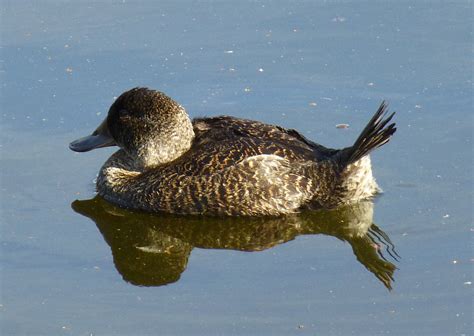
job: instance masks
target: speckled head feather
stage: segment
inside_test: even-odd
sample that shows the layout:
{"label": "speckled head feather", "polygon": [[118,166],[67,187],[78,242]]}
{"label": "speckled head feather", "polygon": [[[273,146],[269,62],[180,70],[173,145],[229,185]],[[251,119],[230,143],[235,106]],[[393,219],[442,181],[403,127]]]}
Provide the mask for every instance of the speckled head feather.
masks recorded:
{"label": "speckled head feather", "polygon": [[135,88],[124,93],[112,104],[107,117],[107,125],[110,133],[119,147],[123,148],[128,155],[137,159],[137,165],[144,167],[152,167],[172,161],[188,150],[194,137],[192,124],[187,114],[182,106],[161,92],[144,88]]}

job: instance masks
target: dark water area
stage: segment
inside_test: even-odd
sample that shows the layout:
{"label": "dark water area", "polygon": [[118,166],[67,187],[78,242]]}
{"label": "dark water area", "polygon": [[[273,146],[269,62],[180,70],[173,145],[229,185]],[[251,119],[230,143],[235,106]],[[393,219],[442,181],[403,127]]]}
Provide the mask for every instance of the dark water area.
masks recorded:
{"label": "dark water area", "polygon": [[[472,335],[473,205],[472,1],[333,2],[189,2],[65,2],[1,1],[0,34],[0,191],[1,254],[0,333],[6,335]],[[391,142],[372,154],[374,174],[385,192],[374,200],[330,211],[318,211],[280,218],[215,218],[141,214],[120,209],[96,197],[94,181],[101,165],[114,151],[113,147],[79,155],[67,149],[70,141],[91,132],[102,121],[115,97],[135,86],[146,86],[161,90],[180,102],[192,117],[227,114],[296,129],[312,140],[337,149],[351,144],[384,98],[395,112],[398,130]],[[336,128],[336,124],[348,124],[349,128]]]}

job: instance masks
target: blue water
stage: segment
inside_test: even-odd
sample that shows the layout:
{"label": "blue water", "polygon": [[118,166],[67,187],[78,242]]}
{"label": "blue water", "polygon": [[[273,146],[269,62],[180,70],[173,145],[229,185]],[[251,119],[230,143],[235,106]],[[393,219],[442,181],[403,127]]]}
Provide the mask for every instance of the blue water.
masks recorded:
{"label": "blue water", "polygon": [[[2,335],[444,335],[472,335],[473,134],[472,73],[472,2],[318,2],[269,1],[249,2],[69,2],[1,1],[0,34],[0,70],[1,92],[0,134],[1,276],[0,320]],[[183,105],[192,117],[228,114],[296,128],[308,138],[334,148],[351,144],[383,98],[397,114],[398,131],[390,143],[373,154],[374,172],[385,193],[374,202],[374,222],[389,237],[401,258],[397,261],[384,252],[389,262],[396,266],[391,292],[353,256],[352,241],[337,239],[337,235],[308,232],[290,235],[260,252],[239,251],[233,244],[224,249],[213,240],[207,244],[179,237],[190,257],[178,280],[162,286],[134,285],[120,267],[115,241],[103,229],[115,225],[133,229],[129,222],[92,220],[71,209],[72,201],[94,198],[94,180],[100,166],[114,150],[104,149],[81,155],[67,149],[69,141],[89,133],[102,121],[115,96],[134,86],[148,86],[165,92]],[[173,243],[182,232],[168,223],[166,231]],[[334,127],[340,123],[350,124],[346,130]]]}

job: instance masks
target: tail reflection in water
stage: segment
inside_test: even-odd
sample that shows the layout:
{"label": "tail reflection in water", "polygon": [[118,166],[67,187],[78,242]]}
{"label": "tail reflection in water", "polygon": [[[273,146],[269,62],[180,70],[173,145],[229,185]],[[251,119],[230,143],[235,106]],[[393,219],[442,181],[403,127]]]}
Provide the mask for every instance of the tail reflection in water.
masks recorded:
{"label": "tail reflection in water", "polygon": [[373,223],[373,202],[367,201],[333,210],[309,211],[292,216],[272,218],[247,218],[237,217],[223,218],[184,216],[161,215],[133,212],[119,208],[97,197],[90,200],[74,201],[71,207],[77,212],[93,220],[112,250],[115,266],[125,280],[135,285],[146,286],[159,286],[178,281],[182,272],[186,269],[189,255],[194,247],[212,249],[230,249],[244,251],[261,251],[291,240],[300,235],[321,234],[332,236],[349,243],[357,260],[378,278],[390,290],[396,266],[386,259],[386,255],[397,261],[398,256],[388,236]]}

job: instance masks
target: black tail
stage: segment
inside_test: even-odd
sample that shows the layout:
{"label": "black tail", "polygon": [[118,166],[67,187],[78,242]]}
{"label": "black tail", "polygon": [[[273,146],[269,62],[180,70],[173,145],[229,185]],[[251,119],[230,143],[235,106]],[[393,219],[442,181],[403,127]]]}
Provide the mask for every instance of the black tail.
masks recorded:
{"label": "black tail", "polygon": [[357,139],[352,147],[344,148],[337,156],[343,166],[350,164],[360,159],[371,152],[373,150],[387,143],[396,130],[395,123],[392,123],[386,127],[394,115],[395,111],[386,118],[388,105],[385,101],[383,101],[377,111]]}

